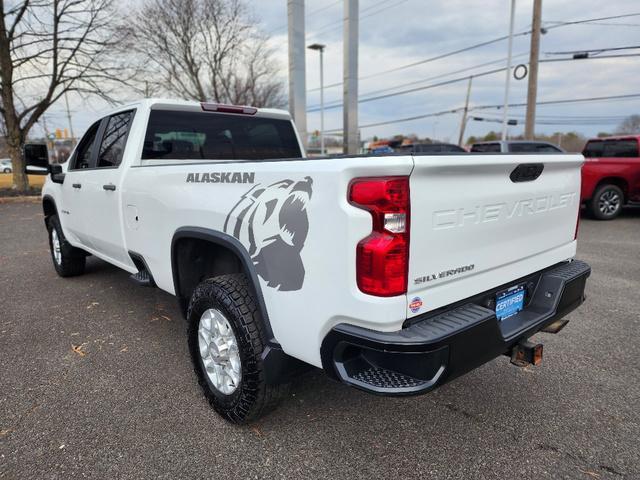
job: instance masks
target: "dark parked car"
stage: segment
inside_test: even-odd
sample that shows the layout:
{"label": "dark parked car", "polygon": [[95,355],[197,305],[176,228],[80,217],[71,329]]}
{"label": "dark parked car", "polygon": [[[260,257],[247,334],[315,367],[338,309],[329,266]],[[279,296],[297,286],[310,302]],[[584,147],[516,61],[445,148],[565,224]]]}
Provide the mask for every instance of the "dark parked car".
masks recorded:
{"label": "dark parked car", "polygon": [[463,148],[453,144],[443,143],[419,143],[421,144],[416,144],[400,146],[396,148],[396,152],[415,153],[444,153],[467,152]]}
{"label": "dark parked car", "polygon": [[511,140],[509,141],[500,141],[480,142],[472,145],[470,151],[487,153],[491,152],[496,153],[565,153],[562,149],[551,143],[539,141],[517,140]]}

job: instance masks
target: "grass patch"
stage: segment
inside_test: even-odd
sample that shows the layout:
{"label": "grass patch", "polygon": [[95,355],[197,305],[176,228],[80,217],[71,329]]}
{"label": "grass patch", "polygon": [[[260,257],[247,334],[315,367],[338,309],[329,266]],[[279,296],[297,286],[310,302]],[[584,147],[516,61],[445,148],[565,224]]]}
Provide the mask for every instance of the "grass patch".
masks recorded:
{"label": "grass patch", "polygon": [[28,175],[29,184],[29,188],[27,192],[18,192],[12,189],[13,182],[13,178],[12,174],[8,174],[0,173],[0,197],[10,197],[26,195],[40,195],[42,187],[45,181],[46,177],[45,175]]}
{"label": "grass patch", "polygon": [[[47,176],[45,175],[28,175],[29,185],[32,187],[37,187],[41,188],[45,181]],[[0,173],[0,189],[7,188],[11,188],[13,183],[13,175],[11,174]]]}

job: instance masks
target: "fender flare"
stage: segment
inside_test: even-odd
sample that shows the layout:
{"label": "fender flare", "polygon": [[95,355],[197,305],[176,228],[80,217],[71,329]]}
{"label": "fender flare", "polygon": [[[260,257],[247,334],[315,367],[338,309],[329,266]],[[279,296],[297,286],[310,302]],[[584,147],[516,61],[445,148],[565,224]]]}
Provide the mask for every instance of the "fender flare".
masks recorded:
{"label": "fender flare", "polygon": [[[50,201],[53,205],[54,210],[56,215],[60,215],[57,208],[57,204],[54,198],[54,197],[49,194],[45,194],[42,198],[41,204],[44,211],[44,208],[45,202]],[[45,226],[47,226],[47,216],[45,211],[45,216],[44,218]]]}
{"label": "fender flare", "polygon": [[240,262],[243,270],[249,279],[262,317],[266,335],[269,344],[279,348],[279,345],[275,339],[259,280],[258,276],[250,256],[248,252],[242,243],[234,237],[225,233],[207,228],[186,226],[177,229],[174,234],[171,243],[171,265],[174,287],[177,297],[180,298],[180,289],[176,250],[175,249],[176,243],[182,239],[191,238],[208,241],[226,248],[236,255]]}

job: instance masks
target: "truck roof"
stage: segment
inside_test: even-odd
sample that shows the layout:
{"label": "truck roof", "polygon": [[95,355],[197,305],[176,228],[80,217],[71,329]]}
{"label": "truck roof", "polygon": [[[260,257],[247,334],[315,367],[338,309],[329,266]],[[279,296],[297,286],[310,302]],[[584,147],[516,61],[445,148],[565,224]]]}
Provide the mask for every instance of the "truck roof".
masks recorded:
{"label": "truck roof", "polygon": [[629,134],[627,135],[617,135],[602,137],[598,137],[590,138],[586,141],[590,142],[593,141],[618,140],[624,140],[635,139],[639,141],[640,141],[640,135],[636,134]]}
{"label": "truck roof", "polygon": [[[108,115],[111,115],[115,113],[137,107],[143,107],[151,109],[161,109],[203,112],[202,103],[209,103],[213,104],[217,102],[201,102],[176,99],[162,98],[144,98],[118,107],[109,112]],[[283,119],[284,120],[291,120],[289,112],[281,109],[264,108],[250,107],[257,110],[254,116]]]}

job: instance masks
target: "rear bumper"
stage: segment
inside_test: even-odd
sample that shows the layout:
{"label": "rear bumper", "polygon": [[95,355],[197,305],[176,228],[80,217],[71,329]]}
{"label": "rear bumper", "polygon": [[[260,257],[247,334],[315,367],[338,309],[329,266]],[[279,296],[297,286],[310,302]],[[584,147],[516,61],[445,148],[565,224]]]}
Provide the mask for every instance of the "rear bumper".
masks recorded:
{"label": "rear bumper", "polygon": [[[497,357],[510,351],[513,346],[563,317],[583,303],[586,280],[592,271],[587,263],[577,260],[560,264],[434,312],[413,318],[403,329],[395,332],[381,332],[345,324],[335,326],[324,339],[321,352],[323,367],[329,375],[347,384],[372,393],[387,395],[408,395],[424,393]],[[524,309],[517,314],[500,322],[495,315],[492,303],[496,292],[515,284],[526,284],[527,296]]]}

